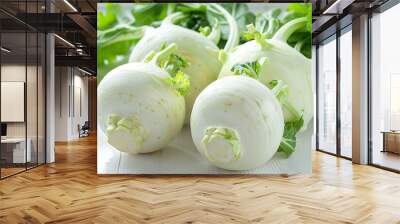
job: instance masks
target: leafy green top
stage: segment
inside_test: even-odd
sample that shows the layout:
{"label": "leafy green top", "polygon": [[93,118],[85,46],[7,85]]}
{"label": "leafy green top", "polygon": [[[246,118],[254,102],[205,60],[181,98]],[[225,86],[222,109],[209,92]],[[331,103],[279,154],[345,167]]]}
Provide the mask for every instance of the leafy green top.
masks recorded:
{"label": "leafy green top", "polygon": [[[173,53],[176,49],[176,45],[174,44],[167,45],[167,43],[163,43],[158,52],[153,51],[148,54],[145,59],[145,62],[149,62],[156,58],[156,64],[161,68],[165,70],[172,76],[173,76],[183,69],[189,66],[189,62],[181,57],[174,53]],[[167,48],[172,48],[170,49]]]}
{"label": "leafy green top", "polygon": [[304,123],[303,117],[301,117],[297,120],[286,122],[285,123],[284,127],[284,131],[282,140],[278,149],[278,152],[282,152],[287,157],[288,157],[295,151],[296,145],[296,136],[302,127]]}
{"label": "leafy green top", "polygon": [[185,74],[182,70],[188,66],[189,66],[189,62],[184,59],[176,54],[175,55],[176,48],[177,50],[177,45],[173,43],[168,45],[165,42],[160,48],[158,52],[152,51],[145,57],[144,62],[147,63],[153,63],[168,72],[170,76],[163,79],[166,83],[175,89],[180,95],[185,96],[190,88],[190,83],[189,76]]}
{"label": "leafy green top", "polygon": [[296,143],[296,134],[300,131],[304,124],[303,115],[298,113],[293,107],[286,99],[288,92],[288,86],[281,80],[272,80],[267,85],[271,90],[277,98],[281,104],[283,108],[290,111],[290,113],[295,113],[295,119],[290,121],[286,121],[284,125],[284,131],[282,140],[280,145],[277,152],[282,152],[287,158],[295,151]]}
{"label": "leafy green top", "polygon": [[263,47],[269,47],[270,45],[267,40],[267,36],[264,34],[258,31],[253,24],[249,24],[248,26],[247,24],[247,31],[242,32],[243,37],[247,40],[254,40],[260,45]]}
{"label": "leafy green top", "polygon": [[[241,147],[240,145],[240,141],[238,137],[238,135],[235,130],[229,128],[219,127],[208,127],[205,132],[204,137],[203,135],[202,141],[206,146],[206,148],[205,153],[208,158],[213,161],[221,160],[221,158],[215,158],[212,154],[210,149],[213,149],[210,147],[209,149],[209,144],[214,140],[219,139],[223,139],[223,140],[231,145],[230,151],[231,152],[226,154],[231,154],[232,156],[229,161],[235,161],[240,159],[242,155]],[[225,159],[229,159],[230,158],[225,158]],[[221,150],[220,148],[217,149]]]}
{"label": "leafy green top", "polygon": [[235,75],[245,75],[258,80],[260,78],[259,75],[261,70],[267,61],[267,59],[268,58],[264,57],[260,59],[255,61],[241,64],[238,64],[232,67],[231,70]]}
{"label": "leafy green top", "polygon": [[164,81],[175,89],[181,96],[185,96],[188,92],[190,87],[190,81],[189,76],[188,76],[184,73],[182,71],[178,71],[175,75],[175,76],[168,77],[164,79]]}
{"label": "leafy green top", "polygon": [[[221,49],[225,46],[229,36],[228,22],[225,20],[223,15],[212,7],[208,7],[206,4],[194,3],[144,3],[126,4],[122,5],[117,3],[103,3],[99,5],[97,26],[98,52],[97,62],[98,72],[98,81],[101,81],[102,77],[115,67],[127,62],[132,49],[143,36],[148,27],[158,27],[163,19],[169,15],[176,12],[182,12],[185,16],[176,21],[175,24],[206,34],[211,35],[214,28],[218,28],[220,35],[215,35],[213,39]],[[307,26],[293,33],[288,39],[288,43],[309,58],[311,57],[311,4],[293,3],[288,5],[286,11],[279,8],[275,8],[269,11],[258,14],[252,13],[246,3],[220,3],[219,5],[225,8],[235,19],[240,30],[246,30],[247,24],[254,24],[255,30],[261,34],[266,38],[272,37],[280,27],[294,19],[307,16],[308,20]],[[241,35],[240,44],[249,40],[246,34]],[[211,32],[207,31],[210,27]]]}

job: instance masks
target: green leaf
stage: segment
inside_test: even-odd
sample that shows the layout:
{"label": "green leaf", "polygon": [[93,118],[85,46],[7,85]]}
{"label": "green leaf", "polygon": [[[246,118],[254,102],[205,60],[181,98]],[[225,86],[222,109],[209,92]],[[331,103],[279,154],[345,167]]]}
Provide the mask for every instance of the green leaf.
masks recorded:
{"label": "green leaf", "polygon": [[98,31],[97,36],[97,44],[101,47],[107,47],[115,44],[119,44],[124,42],[128,42],[132,40],[138,40],[143,37],[144,34],[147,28],[148,27],[137,27],[132,25],[124,24],[120,24],[112,28],[102,31]]}
{"label": "green leaf", "polygon": [[[154,26],[159,25],[157,22],[165,17],[166,13],[157,14],[157,13],[167,9],[168,4],[160,4],[156,8],[146,6],[147,4],[129,4],[107,3],[103,3],[99,5],[99,11],[98,24],[99,28],[97,36],[97,55],[98,83],[111,70],[120,65],[128,62],[129,56],[133,48],[143,35],[147,27],[140,26],[144,24],[150,24]],[[160,11],[159,6],[163,9]]]}
{"label": "green leaf", "polygon": [[273,92],[275,96],[281,103],[285,101],[287,96],[288,96],[288,86],[281,80],[271,80],[267,85],[272,92]]}
{"label": "green leaf", "polygon": [[101,3],[98,12],[98,16],[97,25],[99,30],[104,30],[110,28],[111,28],[116,25],[122,23],[130,23],[133,21],[133,17],[129,14],[130,5],[126,5],[123,8],[121,4],[113,3]]}
{"label": "green leaf", "polygon": [[122,64],[127,62],[132,48],[140,39],[144,35],[146,28],[144,27],[135,27],[131,25],[123,24],[119,24],[111,28],[103,31],[99,30],[97,34],[97,58],[98,78],[98,82],[111,70],[116,67]]}
{"label": "green leaf", "polygon": [[301,16],[300,17],[307,15],[309,12],[310,7],[311,9],[311,4],[305,3],[306,4],[300,3],[292,3],[288,5],[287,10],[288,12],[292,12],[297,13]]}
{"label": "green leaf", "polygon": [[[246,26],[251,23],[254,23],[255,19],[255,14],[250,11],[246,3],[220,3],[220,5],[226,9],[235,19],[240,30],[246,30]],[[216,20],[220,23],[221,27],[221,40],[218,44],[219,48],[223,48],[229,36],[229,30],[227,22],[222,15],[210,10],[207,11],[207,16],[209,23],[213,26]],[[241,38],[240,43],[246,42],[247,41]]]}
{"label": "green leaf", "polygon": [[[268,41],[264,41],[264,39],[268,39],[273,37],[276,32],[285,24],[295,19],[303,17],[307,17],[308,23],[301,29],[293,33],[288,39],[288,44],[293,47],[297,46],[295,45],[302,46],[298,49],[305,57],[311,58],[311,50],[312,46],[311,42],[312,22],[312,9],[311,4],[307,3],[290,3],[283,14],[280,8],[274,8],[268,11],[258,14],[251,20],[246,24],[254,23],[254,29],[246,31],[241,33],[241,41],[242,43],[247,41],[256,40],[261,44],[265,44],[268,45]],[[241,30],[245,30],[242,26]],[[300,41],[302,43],[299,45]]]}
{"label": "green leaf", "polygon": [[286,23],[294,19],[302,17],[308,17],[311,15],[312,17],[312,7],[310,3],[292,3],[288,5],[285,16],[282,18],[282,22],[285,23]]}
{"label": "green leaf", "polygon": [[208,26],[204,26],[206,27],[201,27],[199,28],[199,32],[206,37],[211,33],[211,28]]}
{"label": "green leaf", "polygon": [[167,60],[166,60],[162,66],[169,74],[175,74],[179,71],[185,68],[189,65],[189,63],[181,57],[175,54],[171,54]]}
{"label": "green leaf", "polygon": [[269,47],[271,46],[268,42],[266,35],[262,34],[261,32],[257,31],[254,25],[253,24],[249,24],[248,26],[247,24],[247,31],[242,32],[242,35],[247,41],[254,40],[260,45],[263,47]]}
{"label": "green leaf", "polygon": [[287,97],[289,93],[289,89],[287,85],[281,80],[272,80],[266,85],[272,92],[278,100],[281,105],[284,112],[288,113],[292,116],[297,120],[301,118],[304,111],[298,111],[287,99]]}
{"label": "green leaf", "polygon": [[136,26],[148,25],[152,25],[153,23],[157,21],[161,21],[163,19],[167,16],[168,8],[168,4],[166,3],[136,3],[132,10],[132,15],[134,18],[134,22]]}
{"label": "green leaf", "polygon": [[97,39],[98,52],[97,56],[98,78],[99,83],[103,77],[112,69],[122,64],[127,62],[132,49],[144,34],[147,27],[141,25],[155,25],[166,16],[168,4],[128,4],[106,3],[100,5],[98,24],[101,28],[98,32]]}
{"label": "green leaf", "polygon": [[177,12],[183,12],[185,16],[175,23],[176,24],[195,31],[199,31],[201,27],[207,27],[207,26],[211,27],[211,23],[208,20],[206,16],[207,11],[207,7],[206,6],[202,4],[198,4],[194,3],[195,4],[180,3],[182,4],[177,4],[176,9]]}
{"label": "green leaf", "polygon": [[286,157],[288,157],[295,151],[296,145],[296,136],[302,127],[304,123],[303,117],[301,116],[298,120],[287,122],[285,123],[284,127],[284,131],[282,140],[278,149],[278,152],[282,152]]}
{"label": "green leaf", "polygon": [[188,93],[190,86],[190,81],[189,76],[182,72],[183,71],[179,71],[174,75],[176,76],[171,76],[164,79],[163,80],[174,89],[176,90],[179,95],[184,96]]}
{"label": "green leaf", "polygon": [[253,78],[257,79],[259,78],[259,74],[260,66],[258,62],[256,61],[257,62],[252,62],[241,64],[236,65],[233,67],[232,67],[231,71],[235,73],[235,75],[246,75]]}
{"label": "green leaf", "polygon": [[100,6],[97,15],[97,27],[99,30],[103,30],[111,27],[117,23],[117,17],[119,8],[118,4],[108,3],[103,3],[105,4],[100,4]]}
{"label": "green leaf", "polygon": [[238,64],[233,66],[231,69],[232,72],[236,75],[245,75],[253,78],[258,80],[259,78],[260,72],[262,69],[267,60],[264,56],[263,58],[260,59],[255,61],[242,64]]}
{"label": "green leaf", "polygon": [[242,32],[242,36],[248,41],[261,38],[264,38],[263,34],[261,32],[257,31],[254,25],[252,24],[250,24],[246,26],[247,30]]}
{"label": "green leaf", "polygon": [[310,39],[301,49],[300,51],[305,57],[310,58],[312,57],[312,43]]}
{"label": "green leaf", "polygon": [[291,35],[288,40],[288,44],[293,47],[297,46],[295,45],[299,45],[302,46],[298,49],[300,52],[301,53],[308,58],[311,58],[312,41],[311,32],[306,31],[302,30],[304,31],[298,31]]}
{"label": "green leaf", "polygon": [[[131,51],[142,36],[141,26],[146,25],[154,27],[159,26],[162,20],[168,15],[175,12],[181,12],[188,15],[176,22],[176,24],[193,30],[197,31],[202,27],[216,27],[217,24],[225,33],[218,43],[218,46],[224,47],[228,33],[227,24],[223,16],[212,12],[211,8],[205,4],[191,3],[141,3],[129,4],[107,3],[103,3],[99,5],[98,16],[98,52],[97,56],[98,82],[112,69],[128,61]],[[241,3],[234,6],[231,4],[224,4],[223,6],[229,9],[230,12],[234,11],[237,19],[242,21],[243,26],[254,21],[249,19],[250,17],[254,18],[254,15],[245,15],[248,10],[246,4]],[[177,58],[172,56],[169,63],[165,68],[171,73],[176,73],[179,69],[176,67],[183,67],[178,64],[184,64]]]}
{"label": "green leaf", "polygon": [[[156,59],[157,61],[157,65],[161,68],[167,71],[171,76],[175,76],[178,72],[185,68],[189,66],[189,62],[176,54],[175,53],[167,52],[167,56],[163,56],[161,55]],[[167,45],[167,43],[163,43],[158,52],[150,52],[146,57],[145,62],[149,62],[154,59],[153,58],[157,56],[157,53],[159,53],[166,49],[168,47],[172,45]]]}
{"label": "green leaf", "polygon": [[101,30],[105,29],[111,26],[115,23],[116,23],[117,19],[116,15],[115,14],[106,12],[104,13],[100,11],[98,13],[97,27],[100,31]]}
{"label": "green leaf", "polygon": [[302,17],[307,17],[308,21],[306,26],[304,28],[297,31],[290,36],[288,40],[288,44],[294,47],[301,42],[301,46],[298,50],[305,56],[308,58],[311,58],[311,52],[312,44],[311,40],[312,30],[312,7],[310,3],[293,3],[288,5],[287,12],[283,19],[282,18],[282,23],[286,23],[294,19]]}
{"label": "green leaf", "polygon": [[284,109],[288,110],[296,115],[298,115],[296,120],[289,121],[285,122],[284,127],[284,131],[283,135],[282,140],[278,149],[278,152],[282,152],[287,158],[295,151],[296,143],[296,134],[300,131],[304,124],[303,115],[298,113],[286,100],[288,93],[288,86],[281,80],[271,80],[267,85],[271,90],[277,98]]}
{"label": "green leaf", "polygon": [[281,13],[281,9],[279,8],[275,8],[263,13],[261,13],[256,16],[255,23],[255,29],[259,32],[263,34],[265,38],[271,38],[275,33],[281,26],[282,25],[280,21],[279,17]]}

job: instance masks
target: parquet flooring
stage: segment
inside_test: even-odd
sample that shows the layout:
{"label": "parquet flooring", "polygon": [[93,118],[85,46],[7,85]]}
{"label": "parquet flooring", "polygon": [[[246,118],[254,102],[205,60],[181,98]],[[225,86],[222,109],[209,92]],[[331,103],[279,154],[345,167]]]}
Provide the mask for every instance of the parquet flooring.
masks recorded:
{"label": "parquet flooring", "polygon": [[4,180],[0,181],[0,223],[152,223],[361,223],[371,223],[375,224],[400,223],[400,175],[368,166],[353,165],[350,161],[336,158],[332,156],[317,152],[313,155],[313,175],[273,176],[101,176],[96,174],[96,137],[89,137],[79,141],[56,145],[56,163],[40,167]]}
{"label": "parquet flooring", "polygon": [[17,173],[25,170],[25,167],[21,168],[23,167],[19,168],[20,167],[16,168],[13,167],[9,168],[10,167],[4,168],[5,167],[1,168],[1,173],[2,177],[6,177]]}

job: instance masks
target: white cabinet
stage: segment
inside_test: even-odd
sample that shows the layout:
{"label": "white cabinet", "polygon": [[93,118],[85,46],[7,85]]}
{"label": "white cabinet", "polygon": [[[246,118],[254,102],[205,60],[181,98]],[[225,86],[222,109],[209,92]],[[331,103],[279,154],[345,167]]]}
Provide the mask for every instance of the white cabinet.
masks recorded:
{"label": "white cabinet", "polygon": [[[29,137],[25,143],[25,138],[8,138],[6,139],[2,139],[1,142],[2,145],[7,145],[7,147],[11,147],[12,149],[12,163],[20,163],[31,162],[32,158],[31,147],[32,149],[32,142],[30,138]],[[25,149],[25,144],[27,143],[26,152]]]}

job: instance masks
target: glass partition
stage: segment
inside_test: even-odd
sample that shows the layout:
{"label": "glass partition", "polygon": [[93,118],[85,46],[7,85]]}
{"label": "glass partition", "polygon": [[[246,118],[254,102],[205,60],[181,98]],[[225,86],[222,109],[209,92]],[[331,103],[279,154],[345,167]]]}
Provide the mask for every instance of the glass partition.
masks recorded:
{"label": "glass partition", "polygon": [[45,49],[46,39],[43,33],[13,17],[14,14],[18,16],[23,16],[25,12],[32,13],[41,13],[43,10],[44,1],[0,1],[0,7],[10,10],[15,10],[10,14],[0,12],[0,45],[1,49],[0,66],[1,95],[0,100],[1,141],[0,148],[0,177],[1,179],[37,166],[38,165],[45,163],[45,95],[46,91],[45,84],[45,64],[46,54]]}
{"label": "glass partition", "polygon": [[331,153],[336,153],[336,83],[336,36],[333,36],[323,43],[319,45],[318,52],[318,100],[318,134],[317,138],[318,144],[318,149],[324,151]]}
{"label": "glass partition", "polygon": [[352,158],[352,34],[351,25],[344,30],[342,32],[340,38],[340,154],[345,157]]}
{"label": "glass partition", "polygon": [[38,131],[38,90],[37,86],[38,82],[38,50],[37,48],[38,36],[36,32],[27,32],[27,51],[28,55],[27,59],[27,96],[26,100],[27,108],[26,106],[27,114],[27,143],[28,141],[27,150],[31,152],[29,154],[30,158],[27,164],[27,168],[33,167],[37,165],[37,161],[38,153],[37,154],[38,146],[38,141],[37,137]]}
{"label": "glass partition", "polygon": [[2,167],[1,174],[3,178],[25,170],[26,168],[26,162],[30,162],[31,155],[31,151],[25,149],[29,148],[30,142],[27,142],[26,107],[26,93],[27,87],[26,83],[27,73],[26,58],[27,60],[26,36],[26,32],[3,32],[1,35],[1,86],[1,123],[2,127],[1,154]]}

